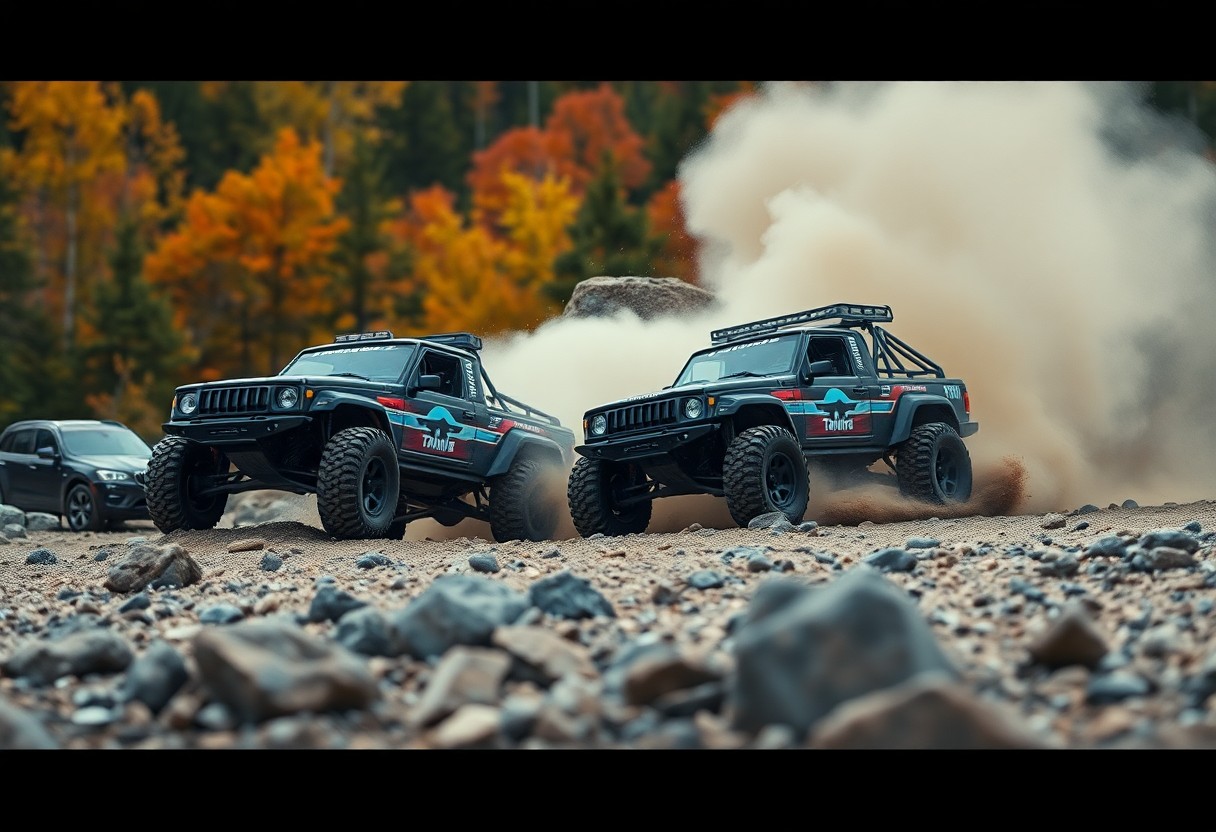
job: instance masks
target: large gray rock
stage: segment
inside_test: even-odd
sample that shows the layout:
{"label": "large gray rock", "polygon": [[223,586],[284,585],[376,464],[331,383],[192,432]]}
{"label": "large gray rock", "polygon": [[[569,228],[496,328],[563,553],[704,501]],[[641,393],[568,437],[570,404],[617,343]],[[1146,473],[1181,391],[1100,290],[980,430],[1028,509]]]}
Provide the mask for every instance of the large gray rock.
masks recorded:
{"label": "large gray rock", "polygon": [[563,312],[566,317],[609,317],[623,309],[628,309],[644,320],[658,317],[696,313],[716,303],[713,293],[676,278],[661,278],[628,276],[616,277],[600,276],[587,279],[577,284]]}
{"label": "large gray rock", "polygon": [[753,596],[747,617],[736,638],[737,669],[732,699],[736,729],[756,732],[768,725],[785,725],[801,736],[841,703],[903,683],[921,673],[936,672],[952,682],[961,675],[939,646],[930,627],[908,595],[870,566],[857,566],[825,587],[809,587],[792,581],[763,584]]}

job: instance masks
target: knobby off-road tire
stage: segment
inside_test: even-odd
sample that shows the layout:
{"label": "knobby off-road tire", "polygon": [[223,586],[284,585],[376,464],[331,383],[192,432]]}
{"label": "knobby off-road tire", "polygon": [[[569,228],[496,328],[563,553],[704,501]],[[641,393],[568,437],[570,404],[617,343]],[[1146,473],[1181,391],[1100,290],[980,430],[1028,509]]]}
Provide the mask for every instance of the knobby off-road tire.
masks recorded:
{"label": "knobby off-road tire", "polygon": [[201,530],[214,528],[224,513],[229,494],[221,493],[200,498],[194,493],[198,487],[196,478],[228,472],[228,458],[206,446],[191,442],[181,437],[172,436],[161,439],[155,446],[147,468],[145,489],[149,516],[162,534],[178,530]]}
{"label": "knobby off-road tire", "polygon": [[972,468],[969,453],[962,439],[950,424],[934,421],[914,428],[907,440],[900,445],[896,455],[896,473],[900,491],[905,496],[930,503],[941,504],[964,502],[970,498],[972,489]]}
{"label": "knobby off-road tire", "polygon": [[385,538],[388,534],[398,502],[400,477],[396,449],[391,439],[381,430],[368,427],[351,427],[334,434],[325,445],[319,465],[317,498],[318,510],[323,527],[331,536],[341,539]]}
{"label": "knobby off-road tire", "polygon": [[746,527],[751,520],[763,514],[780,511],[793,523],[800,523],[809,503],[809,481],[808,468],[797,439],[786,429],[774,424],[745,429],[730,442],[725,455],[723,467],[724,494],[731,516],[740,527]]}
{"label": "knobby off-road tire", "polygon": [[553,482],[560,482],[561,476],[558,466],[551,462],[535,458],[521,459],[517,457],[506,472],[491,483],[489,498],[490,528],[496,542],[515,540],[543,541],[551,538],[557,527],[560,502],[560,489],[555,493]]}
{"label": "knobby off-road tire", "polygon": [[623,488],[642,483],[645,475],[635,466],[580,457],[570,475],[567,490],[567,496],[574,526],[583,538],[597,533],[612,536],[644,532],[652,517],[653,503],[648,500],[622,508],[616,502]]}
{"label": "knobby off-road tire", "polygon": [[88,530],[96,531],[101,529],[106,525],[101,516],[101,511],[94,498],[92,489],[87,484],[79,483],[71,488],[66,495],[63,510],[70,529],[74,532],[80,532]]}

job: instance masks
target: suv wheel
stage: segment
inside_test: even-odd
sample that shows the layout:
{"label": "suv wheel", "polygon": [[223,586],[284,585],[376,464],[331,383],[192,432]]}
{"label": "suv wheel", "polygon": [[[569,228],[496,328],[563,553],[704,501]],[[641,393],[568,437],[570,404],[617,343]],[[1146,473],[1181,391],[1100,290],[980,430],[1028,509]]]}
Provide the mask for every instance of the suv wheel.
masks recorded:
{"label": "suv wheel", "polygon": [[64,509],[69,528],[74,532],[80,532],[88,530],[99,530],[105,525],[94,499],[92,490],[87,484],[79,483],[71,488],[66,497]]}
{"label": "suv wheel", "polygon": [[540,541],[549,540],[555,532],[558,521],[557,509],[560,504],[560,490],[553,485],[561,480],[559,469],[551,462],[538,459],[521,459],[517,457],[506,472],[491,484],[489,500],[490,528],[495,541],[521,540]]}
{"label": "suv wheel", "polygon": [[610,536],[644,532],[651,520],[653,503],[647,500],[622,508],[617,503],[627,487],[640,484],[644,481],[644,474],[638,467],[580,457],[570,475],[568,486],[568,499],[574,526],[581,536],[586,537],[599,533]]}
{"label": "suv wheel", "polygon": [[808,468],[797,439],[787,429],[774,425],[764,425],[745,430],[736,436],[727,447],[723,467],[724,494],[731,516],[740,527],[746,527],[753,518],[767,513],[780,511],[793,523],[800,523],[806,511],[809,499]]}
{"label": "suv wheel", "polygon": [[937,504],[964,502],[970,498],[972,487],[972,469],[969,453],[962,439],[950,424],[939,422],[923,424],[914,428],[908,439],[899,446],[896,458],[896,474],[901,493],[911,498]]}
{"label": "suv wheel", "polygon": [[399,471],[396,450],[392,440],[381,430],[368,427],[351,427],[334,434],[324,448],[318,470],[317,506],[323,528],[334,537],[344,539],[381,538],[386,536],[392,524],[399,495]]}
{"label": "suv wheel", "polygon": [[145,487],[150,518],[163,534],[180,529],[209,529],[215,527],[224,511],[228,497],[226,492],[203,497],[197,494],[201,478],[226,473],[229,467],[226,456],[207,447],[176,436],[162,438],[155,446],[147,470]]}

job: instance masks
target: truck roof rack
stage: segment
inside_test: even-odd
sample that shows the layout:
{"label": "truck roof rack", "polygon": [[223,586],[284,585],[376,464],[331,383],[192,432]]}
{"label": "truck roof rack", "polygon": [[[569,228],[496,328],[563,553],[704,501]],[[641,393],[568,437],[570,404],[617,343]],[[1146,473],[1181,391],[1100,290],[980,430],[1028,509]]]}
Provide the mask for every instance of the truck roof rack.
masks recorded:
{"label": "truck roof rack", "polygon": [[441,334],[421,336],[415,336],[420,340],[424,340],[473,351],[478,351],[483,347],[480,337],[468,332],[454,332]]}
{"label": "truck roof rack", "polygon": [[890,322],[894,319],[891,307],[884,305],[838,303],[787,315],[764,319],[736,326],[711,331],[710,336],[712,344],[724,343],[755,335],[771,332],[780,328],[826,320],[838,319],[841,325],[850,327],[859,326],[869,328],[872,323]]}

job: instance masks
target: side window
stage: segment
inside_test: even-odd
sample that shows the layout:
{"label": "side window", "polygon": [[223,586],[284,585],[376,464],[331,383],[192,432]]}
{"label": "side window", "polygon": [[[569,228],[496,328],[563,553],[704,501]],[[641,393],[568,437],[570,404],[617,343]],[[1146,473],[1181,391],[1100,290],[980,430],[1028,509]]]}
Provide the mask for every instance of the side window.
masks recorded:
{"label": "side window", "polygon": [[424,354],[418,370],[418,375],[436,375],[440,377],[441,383],[440,387],[433,391],[442,395],[458,398],[465,398],[464,384],[459,358],[432,351],[428,351]]}
{"label": "side window", "polygon": [[58,443],[50,430],[40,428],[37,432],[34,447],[35,454],[38,449],[47,448],[58,451]]}
{"label": "side window", "polygon": [[857,375],[848,359],[844,340],[838,337],[812,337],[809,342],[808,357],[811,362],[827,360],[832,362],[833,370],[827,375]]}
{"label": "side window", "polygon": [[35,431],[31,429],[18,431],[10,437],[9,446],[6,450],[18,454],[33,454],[35,451],[34,445]]}

